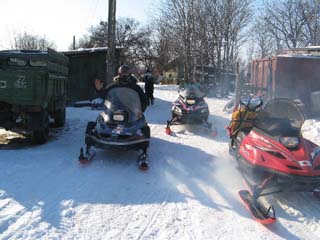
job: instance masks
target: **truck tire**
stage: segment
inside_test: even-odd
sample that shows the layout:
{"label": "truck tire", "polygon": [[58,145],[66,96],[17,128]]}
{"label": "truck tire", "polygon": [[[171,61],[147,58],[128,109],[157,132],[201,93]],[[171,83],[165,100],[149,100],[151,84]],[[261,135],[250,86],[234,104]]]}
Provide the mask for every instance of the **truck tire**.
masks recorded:
{"label": "truck tire", "polygon": [[53,117],[55,122],[54,125],[54,127],[63,127],[65,123],[66,113],[65,108],[63,109],[58,110],[53,113]]}
{"label": "truck tire", "polygon": [[43,144],[48,140],[49,134],[49,116],[47,111],[43,111],[41,119],[42,119],[42,123],[40,123],[40,127],[41,126],[39,129],[35,129],[33,132],[33,141],[37,144]]}

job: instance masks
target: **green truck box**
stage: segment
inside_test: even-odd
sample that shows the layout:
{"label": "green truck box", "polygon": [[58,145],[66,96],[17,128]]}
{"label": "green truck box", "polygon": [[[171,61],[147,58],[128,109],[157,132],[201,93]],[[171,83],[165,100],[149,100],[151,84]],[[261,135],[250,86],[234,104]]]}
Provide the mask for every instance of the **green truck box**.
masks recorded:
{"label": "green truck box", "polygon": [[49,130],[49,116],[53,118],[55,122],[55,126],[60,127],[64,125],[65,119],[66,93],[66,83],[68,75],[68,58],[62,54],[48,48],[47,51],[21,50],[12,50],[0,51],[0,127],[4,128],[8,130],[15,128],[32,131],[34,141],[40,144],[47,141]]}

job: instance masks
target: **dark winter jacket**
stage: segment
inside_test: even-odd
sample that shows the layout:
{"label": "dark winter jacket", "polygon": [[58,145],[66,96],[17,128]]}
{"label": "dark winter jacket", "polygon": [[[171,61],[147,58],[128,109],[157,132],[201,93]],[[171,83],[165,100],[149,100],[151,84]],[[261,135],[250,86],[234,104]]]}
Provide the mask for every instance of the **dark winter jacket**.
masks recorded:
{"label": "dark winter jacket", "polygon": [[127,87],[132,89],[136,91],[138,94],[140,98],[142,110],[144,112],[148,104],[148,102],[146,96],[141,88],[135,82],[130,79],[130,75],[128,79],[118,76],[114,78],[114,82],[103,89],[99,91],[97,91],[97,94],[99,98],[105,99],[108,93],[112,88],[121,86],[122,87]]}
{"label": "dark winter jacket", "polygon": [[144,77],[145,87],[145,92],[147,96],[152,96],[153,94],[154,88],[153,77],[151,75],[147,75]]}
{"label": "dark winter jacket", "polygon": [[137,79],[133,76],[130,74],[127,78],[123,77],[118,75],[119,76],[114,77],[113,82],[115,83],[122,82],[122,83],[126,82],[134,84],[137,84]]}

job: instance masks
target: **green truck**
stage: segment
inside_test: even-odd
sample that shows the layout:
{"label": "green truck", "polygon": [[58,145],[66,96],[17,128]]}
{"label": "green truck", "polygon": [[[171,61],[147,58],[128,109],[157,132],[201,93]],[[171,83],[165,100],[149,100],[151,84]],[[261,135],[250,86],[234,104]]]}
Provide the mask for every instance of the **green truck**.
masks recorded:
{"label": "green truck", "polygon": [[49,116],[54,119],[54,126],[59,127],[64,126],[65,120],[66,94],[66,85],[68,74],[68,58],[62,54],[48,48],[47,51],[21,50],[12,50],[0,51],[0,127],[9,130],[17,128],[32,132],[34,142],[40,144],[44,143],[48,140],[49,126]]}

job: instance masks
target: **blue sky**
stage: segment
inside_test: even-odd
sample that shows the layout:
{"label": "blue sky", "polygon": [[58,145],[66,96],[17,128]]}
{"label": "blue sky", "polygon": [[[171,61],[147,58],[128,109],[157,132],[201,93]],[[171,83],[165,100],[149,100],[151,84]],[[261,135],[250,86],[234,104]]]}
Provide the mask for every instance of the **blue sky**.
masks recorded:
{"label": "blue sky", "polygon": [[[0,7],[1,11],[0,18],[0,49],[5,49],[10,47],[14,34],[25,31],[38,35],[45,36],[56,44],[59,50],[67,50],[72,41],[73,34],[78,39],[89,30],[90,26],[95,25],[102,20],[107,20],[108,16],[108,0],[0,0]],[[152,15],[150,9],[153,9],[155,4],[158,4],[160,0],[117,0],[117,17],[121,16],[132,17],[145,24]]]}

